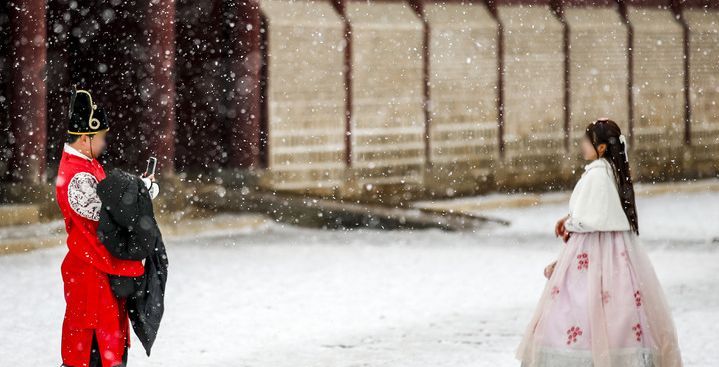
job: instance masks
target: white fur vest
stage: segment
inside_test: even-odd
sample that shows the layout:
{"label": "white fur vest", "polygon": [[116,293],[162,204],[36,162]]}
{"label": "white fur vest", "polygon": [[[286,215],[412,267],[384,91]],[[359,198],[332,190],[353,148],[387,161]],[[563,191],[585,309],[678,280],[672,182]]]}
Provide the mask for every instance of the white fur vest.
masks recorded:
{"label": "white fur vest", "polygon": [[575,186],[569,201],[569,217],[565,222],[565,229],[570,232],[620,231],[630,230],[630,224],[622,208],[612,168],[609,162],[603,158],[599,158],[586,165],[585,171]]}

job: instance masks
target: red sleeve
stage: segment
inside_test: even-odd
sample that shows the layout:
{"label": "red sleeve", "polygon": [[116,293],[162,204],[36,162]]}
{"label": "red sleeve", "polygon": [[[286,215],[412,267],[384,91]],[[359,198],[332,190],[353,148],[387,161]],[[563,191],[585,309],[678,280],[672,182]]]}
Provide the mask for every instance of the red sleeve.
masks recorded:
{"label": "red sleeve", "polygon": [[74,228],[68,230],[72,232],[68,240],[68,249],[75,256],[82,259],[104,273],[125,276],[138,276],[144,274],[144,267],[141,261],[124,260],[113,257],[97,237],[96,231],[101,202],[96,192],[97,180],[91,173],[81,171],[74,174],[68,184],[67,192],[68,206],[67,214]]}
{"label": "red sleeve", "polygon": [[76,222],[78,231],[81,235],[77,240],[68,242],[69,251],[75,256],[84,260],[104,273],[125,276],[139,276],[144,274],[144,267],[141,261],[129,260],[124,260],[113,257],[99,240],[94,232],[89,229],[87,225]]}

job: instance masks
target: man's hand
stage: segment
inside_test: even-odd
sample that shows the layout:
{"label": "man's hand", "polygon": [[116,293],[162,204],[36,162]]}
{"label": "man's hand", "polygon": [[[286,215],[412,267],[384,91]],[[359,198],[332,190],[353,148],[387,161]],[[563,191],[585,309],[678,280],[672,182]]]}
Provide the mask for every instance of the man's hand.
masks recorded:
{"label": "man's hand", "polygon": [[159,184],[157,184],[155,178],[154,174],[147,176],[146,173],[141,176],[141,178],[145,185],[150,195],[150,198],[153,199],[159,194]]}
{"label": "man's hand", "polygon": [[544,276],[548,279],[550,278],[553,273],[554,269],[556,265],[557,261],[554,261],[544,268]]}

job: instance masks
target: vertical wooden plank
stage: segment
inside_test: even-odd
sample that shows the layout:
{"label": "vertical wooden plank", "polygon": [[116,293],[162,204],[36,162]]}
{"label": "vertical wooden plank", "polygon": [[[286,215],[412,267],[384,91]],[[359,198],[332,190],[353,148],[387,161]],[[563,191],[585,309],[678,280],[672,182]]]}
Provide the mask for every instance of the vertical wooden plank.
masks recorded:
{"label": "vertical wooden plank", "polygon": [[628,62],[627,26],[621,18],[616,5],[596,6],[570,5],[563,8],[564,15],[570,30],[569,38],[570,56],[570,92],[572,96],[570,104],[570,133],[572,141],[576,142],[583,135],[585,126],[598,118],[604,117],[611,118],[619,124],[623,131],[628,132],[629,111],[628,82],[629,77]]}
{"label": "vertical wooden plank", "polygon": [[714,7],[689,5],[682,10],[682,16],[686,21],[689,28],[689,90],[691,113],[691,131],[692,153],[698,176],[715,175],[719,170],[719,161],[715,158],[719,147],[719,49],[719,4]]}
{"label": "vertical wooden plank", "polygon": [[550,170],[558,167],[556,162],[563,153],[564,136],[563,131],[564,97],[564,28],[548,4],[538,4],[530,6],[504,5],[499,4],[497,13],[503,25],[504,37],[504,45],[502,57],[504,61],[504,120],[505,160],[509,168],[517,172]]}
{"label": "vertical wooden plank", "polygon": [[499,110],[497,106],[498,86],[497,22],[483,5],[450,3],[446,4],[425,4],[425,13],[430,25],[429,44],[429,82],[430,125],[428,130],[431,141],[430,162],[438,164],[448,164],[467,163],[486,167],[498,158],[497,131]]}
{"label": "vertical wooden plank", "polygon": [[268,168],[270,172],[270,186],[277,189],[305,189],[332,190],[343,182],[345,165],[345,82],[344,77],[345,61],[344,24],[329,1],[312,2],[305,1],[266,0],[260,3],[262,11],[267,18],[268,48],[267,118],[269,138]]}
{"label": "vertical wooden plank", "polygon": [[423,71],[423,27],[421,21],[407,3],[383,2],[349,2],[346,6],[346,14],[352,26],[352,98],[353,102],[352,117],[352,164],[359,184],[394,184],[419,183],[423,181],[424,156]]}

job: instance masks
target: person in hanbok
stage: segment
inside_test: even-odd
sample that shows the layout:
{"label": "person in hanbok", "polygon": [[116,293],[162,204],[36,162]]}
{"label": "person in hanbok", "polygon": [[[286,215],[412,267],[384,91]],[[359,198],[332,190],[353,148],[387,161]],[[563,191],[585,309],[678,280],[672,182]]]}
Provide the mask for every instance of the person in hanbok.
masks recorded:
{"label": "person in hanbok", "polygon": [[[103,108],[94,103],[91,92],[73,87],[71,97],[68,130],[68,142],[64,145],[56,179],[56,201],[63,216],[67,233],[67,253],[61,265],[66,307],[62,324],[61,347],[62,367],[123,367],[127,365],[128,350],[130,343],[128,314],[124,299],[117,298],[112,291],[108,275],[135,277],[144,275],[145,269],[142,261],[125,260],[114,257],[98,238],[97,230],[101,211],[101,201],[97,193],[97,184],[105,178],[105,170],[97,158],[105,149],[109,121]],[[160,191],[153,175],[142,179],[153,197]]]}
{"label": "person in hanbok", "polygon": [[557,260],[545,268],[545,275],[548,279],[532,318],[516,351],[522,367],[681,367],[682,363],[675,328],[665,296],[649,258],[640,241],[636,207],[627,151],[627,142],[616,123],[608,119],[600,119],[588,125],[580,147],[584,159],[590,161],[570,196],[568,214],[556,223],[555,234],[565,241]]}

